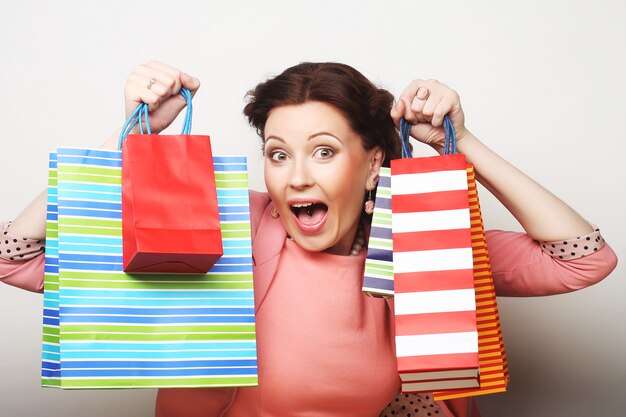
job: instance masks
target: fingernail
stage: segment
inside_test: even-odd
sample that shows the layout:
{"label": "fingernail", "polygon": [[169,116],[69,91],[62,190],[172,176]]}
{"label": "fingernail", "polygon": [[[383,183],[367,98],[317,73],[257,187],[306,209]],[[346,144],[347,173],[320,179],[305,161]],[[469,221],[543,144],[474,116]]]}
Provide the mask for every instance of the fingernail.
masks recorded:
{"label": "fingernail", "polygon": [[422,100],[426,99],[428,97],[429,93],[429,92],[428,88],[424,87],[420,87],[417,91],[416,93],[416,97]]}

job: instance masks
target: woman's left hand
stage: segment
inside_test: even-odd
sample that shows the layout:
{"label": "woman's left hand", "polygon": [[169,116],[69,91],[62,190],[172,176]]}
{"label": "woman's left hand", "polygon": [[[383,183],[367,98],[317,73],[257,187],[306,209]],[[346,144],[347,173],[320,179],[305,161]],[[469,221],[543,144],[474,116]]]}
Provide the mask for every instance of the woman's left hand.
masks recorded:
{"label": "woman's left hand", "polygon": [[420,141],[431,146],[440,152],[443,148],[445,136],[443,126],[444,115],[448,115],[455,129],[457,142],[463,139],[466,133],[464,115],[458,93],[446,85],[434,80],[422,80],[418,79],[411,82],[405,89],[391,110],[390,115],[399,128],[400,117],[404,117],[408,122],[412,123],[411,136]]}

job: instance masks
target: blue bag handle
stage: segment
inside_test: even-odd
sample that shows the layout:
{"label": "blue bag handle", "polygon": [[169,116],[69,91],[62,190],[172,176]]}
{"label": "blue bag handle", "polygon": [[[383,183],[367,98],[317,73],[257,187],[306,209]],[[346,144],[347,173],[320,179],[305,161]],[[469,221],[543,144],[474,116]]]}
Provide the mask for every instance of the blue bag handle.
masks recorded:
{"label": "blue bag handle", "polygon": [[[149,122],[148,111],[148,104],[144,103],[140,103],[126,121],[120,133],[118,144],[118,150],[121,150],[123,141],[125,140],[127,136],[138,123],[140,134],[144,134],[144,128],[142,120],[145,122],[146,133],[151,135],[151,130]],[[185,98],[187,105],[186,112],[181,134],[186,135],[190,134],[191,130],[193,109],[192,104],[192,96],[190,91],[183,86],[180,90],[180,94]]]}
{"label": "blue bag handle", "polygon": [[[455,154],[457,153],[456,146],[456,136],[454,127],[448,115],[444,115],[443,126],[445,134],[444,147],[443,155]],[[402,147],[402,158],[411,158],[412,156],[409,145],[410,131],[412,124],[407,121],[402,117],[400,120],[400,136]]]}

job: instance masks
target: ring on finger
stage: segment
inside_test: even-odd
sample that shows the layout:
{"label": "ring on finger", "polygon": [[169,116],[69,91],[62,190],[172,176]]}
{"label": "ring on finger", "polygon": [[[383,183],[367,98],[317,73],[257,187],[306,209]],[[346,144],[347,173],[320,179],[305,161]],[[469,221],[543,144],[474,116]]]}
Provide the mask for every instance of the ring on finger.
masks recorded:
{"label": "ring on finger", "polygon": [[146,86],[147,89],[151,89],[152,87],[156,82],[156,80],[154,78],[149,80]]}
{"label": "ring on finger", "polygon": [[[421,100],[426,100],[428,97],[430,93],[429,89],[425,87],[421,86],[416,90],[415,97]],[[420,91],[424,91],[424,92],[420,97]]]}

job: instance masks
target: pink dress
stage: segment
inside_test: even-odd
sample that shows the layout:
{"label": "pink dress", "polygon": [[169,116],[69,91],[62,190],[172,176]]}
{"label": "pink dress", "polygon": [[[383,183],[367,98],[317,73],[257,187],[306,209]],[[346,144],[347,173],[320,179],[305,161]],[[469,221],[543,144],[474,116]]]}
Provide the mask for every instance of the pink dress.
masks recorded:
{"label": "pink dress", "polygon": [[[392,304],[383,299],[371,298],[360,292],[363,274],[364,250],[358,257],[306,252],[287,237],[281,221],[270,216],[271,203],[267,194],[251,192],[251,202],[259,377],[259,387],[216,389],[161,389],[157,398],[156,413],[157,417],[218,416],[230,417],[267,416],[309,416],[313,417],[348,416],[376,417],[398,391],[399,379],[396,371]],[[569,261],[560,261],[549,256],[527,235],[513,232],[491,231],[487,236],[496,286],[499,294],[513,296],[546,295],[572,291],[594,284],[610,273],[616,264],[616,256],[608,245],[589,256]],[[43,276],[43,257],[39,256],[30,261],[23,263],[0,260],[0,279],[7,283],[34,291],[41,291]],[[439,415],[460,417],[480,415],[472,399],[462,399],[439,403]]]}

